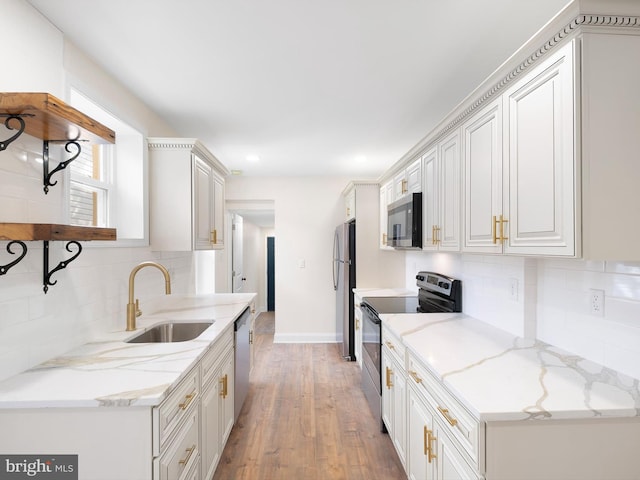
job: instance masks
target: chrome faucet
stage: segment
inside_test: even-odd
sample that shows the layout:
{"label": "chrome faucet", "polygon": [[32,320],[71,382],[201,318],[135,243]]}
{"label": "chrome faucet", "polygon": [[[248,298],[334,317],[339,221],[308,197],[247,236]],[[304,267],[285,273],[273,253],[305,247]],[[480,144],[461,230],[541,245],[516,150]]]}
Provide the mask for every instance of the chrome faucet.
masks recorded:
{"label": "chrome faucet", "polygon": [[127,316],[126,331],[131,331],[136,330],[136,317],[140,316],[142,313],[139,308],[139,303],[138,299],[134,299],[134,279],[138,271],[145,267],[150,266],[156,267],[163,273],[165,280],[165,294],[171,294],[171,285],[169,272],[165,267],[155,262],[147,261],[139,264],[133,268],[130,274],[129,281],[128,293]]}

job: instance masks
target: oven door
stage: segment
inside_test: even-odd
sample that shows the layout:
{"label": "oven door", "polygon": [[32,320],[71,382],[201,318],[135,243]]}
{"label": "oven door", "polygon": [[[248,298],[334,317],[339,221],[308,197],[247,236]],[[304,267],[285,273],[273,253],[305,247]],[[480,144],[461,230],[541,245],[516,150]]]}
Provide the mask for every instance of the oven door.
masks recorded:
{"label": "oven door", "polygon": [[363,341],[362,358],[363,362],[362,375],[362,388],[373,415],[380,423],[382,431],[385,431],[382,419],[381,390],[381,322],[377,315],[366,303],[362,303],[361,308],[363,315]]}

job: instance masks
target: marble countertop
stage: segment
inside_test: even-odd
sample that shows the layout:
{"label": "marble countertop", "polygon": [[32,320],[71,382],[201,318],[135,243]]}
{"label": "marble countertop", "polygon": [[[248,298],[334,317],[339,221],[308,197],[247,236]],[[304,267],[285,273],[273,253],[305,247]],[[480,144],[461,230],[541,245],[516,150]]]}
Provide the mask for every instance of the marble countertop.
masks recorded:
{"label": "marble countertop", "polygon": [[629,417],[640,416],[640,381],[540,341],[517,337],[464,314],[398,314],[394,315],[381,315],[383,325],[402,340],[409,352],[416,356],[475,417],[482,421],[496,421],[542,419],[568,419],[606,417]]}
{"label": "marble countertop", "polygon": [[[256,296],[252,293],[242,294],[191,295],[170,295],[159,298],[152,310],[137,319],[137,330],[133,332],[124,331],[125,320],[122,321],[122,330],[109,332],[92,341],[10,378],[0,382],[0,409],[20,408],[125,406],[156,406],[172,391],[206,351],[212,342],[223,332],[227,330]],[[213,324],[194,340],[174,343],[125,343],[124,341],[139,334],[154,325],[168,320],[181,321],[214,320]]]}

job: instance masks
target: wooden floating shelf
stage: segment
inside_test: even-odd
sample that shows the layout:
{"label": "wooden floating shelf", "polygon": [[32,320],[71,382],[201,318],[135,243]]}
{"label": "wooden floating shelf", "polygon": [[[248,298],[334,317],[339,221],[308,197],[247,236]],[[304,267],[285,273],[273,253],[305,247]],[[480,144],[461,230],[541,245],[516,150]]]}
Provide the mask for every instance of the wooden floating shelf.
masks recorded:
{"label": "wooden floating shelf", "polygon": [[34,115],[24,117],[26,125],[25,132],[30,135],[43,140],[87,140],[93,143],[115,143],[116,139],[115,132],[48,93],[0,93],[0,114],[15,114]]}
{"label": "wooden floating shelf", "polygon": [[116,228],[110,228],[88,227],[54,224],[20,223],[0,223],[0,240],[16,241],[89,241],[93,240],[100,241],[114,241],[117,239]]}

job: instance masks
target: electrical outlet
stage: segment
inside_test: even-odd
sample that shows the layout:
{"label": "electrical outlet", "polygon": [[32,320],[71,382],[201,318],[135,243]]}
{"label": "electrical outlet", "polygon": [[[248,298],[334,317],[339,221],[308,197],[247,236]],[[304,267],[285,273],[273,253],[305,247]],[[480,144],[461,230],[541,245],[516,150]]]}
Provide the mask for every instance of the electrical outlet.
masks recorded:
{"label": "electrical outlet", "polygon": [[518,300],[518,289],[519,291],[518,279],[514,278],[510,278],[510,299],[516,301]]}
{"label": "electrical outlet", "polygon": [[605,294],[604,290],[590,289],[590,311],[592,315],[604,316],[604,300]]}

